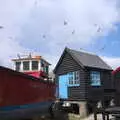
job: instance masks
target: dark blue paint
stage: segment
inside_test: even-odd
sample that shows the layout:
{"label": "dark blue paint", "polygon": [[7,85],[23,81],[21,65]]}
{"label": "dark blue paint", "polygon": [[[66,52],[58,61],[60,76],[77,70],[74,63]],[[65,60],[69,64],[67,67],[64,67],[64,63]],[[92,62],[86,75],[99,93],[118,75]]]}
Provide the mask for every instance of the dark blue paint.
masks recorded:
{"label": "dark blue paint", "polygon": [[8,111],[15,110],[18,109],[16,110],[20,109],[19,110],[23,109],[27,109],[39,107],[47,106],[53,102],[54,101],[51,101],[47,102],[43,102],[30,104],[20,105],[16,105],[10,106],[0,107],[0,111]]}

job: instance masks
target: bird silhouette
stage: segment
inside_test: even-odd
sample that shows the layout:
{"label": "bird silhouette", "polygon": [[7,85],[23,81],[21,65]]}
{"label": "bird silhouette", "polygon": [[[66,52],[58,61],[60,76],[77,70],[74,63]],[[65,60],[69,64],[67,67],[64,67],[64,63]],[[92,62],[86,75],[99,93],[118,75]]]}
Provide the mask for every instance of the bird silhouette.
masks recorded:
{"label": "bird silhouette", "polygon": [[7,38],[12,39],[14,38],[10,36]]}
{"label": "bird silhouette", "polygon": [[105,45],[100,49],[103,50],[104,50],[106,46]]}
{"label": "bird silhouette", "polygon": [[97,26],[97,24],[94,24],[94,26]]}
{"label": "bird silhouette", "polygon": [[35,0],[34,4],[37,5],[37,0]]}
{"label": "bird silhouette", "polygon": [[106,47],[106,45],[103,46],[103,47],[98,50],[101,51],[105,49]]}
{"label": "bird silhouette", "polygon": [[46,35],[43,35],[43,38],[46,38]]}
{"label": "bird silhouette", "polygon": [[72,34],[75,34],[75,30],[74,31],[73,29]]}
{"label": "bird silhouette", "polygon": [[0,26],[0,29],[4,28],[2,27],[4,26]]}
{"label": "bird silhouette", "polygon": [[96,28],[97,26],[97,32],[101,32],[101,27],[99,25],[95,24],[94,25]]}
{"label": "bird silhouette", "polygon": [[64,25],[67,25],[68,24],[67,21],[64,21]]}
{"label": "bird silhouette", "polygon": [[97,30],[97,32],[101,32],[101,28],[99,27]]}

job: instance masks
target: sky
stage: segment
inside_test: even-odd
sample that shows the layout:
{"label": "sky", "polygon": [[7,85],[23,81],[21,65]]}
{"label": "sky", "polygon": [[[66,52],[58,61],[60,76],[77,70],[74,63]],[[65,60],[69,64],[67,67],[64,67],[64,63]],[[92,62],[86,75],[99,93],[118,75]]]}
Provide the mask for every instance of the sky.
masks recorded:
{"label": "sky", "polygon": [[73,49],[85,51],[94,53],[98,55],[114,69],[120,66],[120,34],[119,36],[120,28],[120,0],[0,0],[0,66],[12,67],[12,63],[11,59],[16,58],[17,54],[23,55],[24,54],[29,54],[29,53],[42,55],[42,56],[53,65],[51,67],[53,70],[62,53],[65,47],[68,47]]}

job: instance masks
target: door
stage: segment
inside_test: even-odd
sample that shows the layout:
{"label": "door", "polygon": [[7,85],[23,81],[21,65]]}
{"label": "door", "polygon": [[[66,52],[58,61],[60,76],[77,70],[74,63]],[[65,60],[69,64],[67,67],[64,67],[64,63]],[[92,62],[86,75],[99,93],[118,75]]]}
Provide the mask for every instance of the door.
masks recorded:
{"label": "door", "polygon": [[59,98],[67,99],[68,97],[68,75],[66,74],[67,75],[63,75],[59,76]]}

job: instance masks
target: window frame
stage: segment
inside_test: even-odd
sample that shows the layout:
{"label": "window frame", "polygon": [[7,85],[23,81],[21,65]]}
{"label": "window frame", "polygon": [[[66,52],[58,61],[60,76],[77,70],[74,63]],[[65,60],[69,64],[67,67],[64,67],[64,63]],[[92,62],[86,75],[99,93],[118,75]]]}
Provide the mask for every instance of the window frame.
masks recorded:
{"label": "window frame", "polygon": [[101,72],[99,71],[90,71],[90,85],[93,86],[101,86]]}
{"label": "window frame", "polygon": [[[80,86],[80,78],[79,71],[72,71],[74,72],[70,72],[66,75],[68,75],[68,86]],[[77,79],[76,80],[76,78],[77,78]]]}
{"label": "window frame", "polygon": [[[30,61],[24,61],[23,62],[23,71],[30,71]],[[28,62],[28,69],[24,69],[25,67],[24,63],[26,62],[27,63]]]}
{"label": "window frame", "polygon": [[46,74],[49,74],[49,66],[47,65],[46,64],[45,69]]}
{"label": "window frame", "polygon": [[[22,70],[21,69],[21,62],[20,61],[16,61],[15,64],[15,70],[18,71]],[[18,67],[17,67],[17,63],[19,63],[19,67]],[[17,68],[18,68],[20,69],[18,70]]]}
{"label": "window frame", "polygon": [[[30,62],[32,62],[32,63],[31,67],[32,71],[38,70],[39,68],[39,64],[38,66],[39,62],[38,60],[34,60]],[[37,69],[33,69],[33,62],[37,62]]]}

